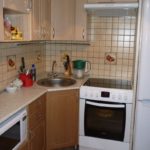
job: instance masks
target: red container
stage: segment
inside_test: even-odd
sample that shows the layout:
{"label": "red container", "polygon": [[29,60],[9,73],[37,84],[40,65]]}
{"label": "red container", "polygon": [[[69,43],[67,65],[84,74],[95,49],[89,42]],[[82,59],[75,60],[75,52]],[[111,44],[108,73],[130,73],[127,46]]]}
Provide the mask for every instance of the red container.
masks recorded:
{"label": "red container", "polygon": [[27,75],[23,73],[22,72],[19,76],[19,79],[22,80],[24,88],[25,87],[29,87],[33,85],[32,77],[31,74]]}

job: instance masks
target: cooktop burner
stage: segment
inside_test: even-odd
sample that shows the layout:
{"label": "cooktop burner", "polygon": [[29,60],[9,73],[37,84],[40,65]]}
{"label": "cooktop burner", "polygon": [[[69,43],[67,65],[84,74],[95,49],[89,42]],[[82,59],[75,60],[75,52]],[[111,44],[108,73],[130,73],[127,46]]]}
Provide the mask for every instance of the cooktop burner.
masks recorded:
{"label": "cooktop burner", "polygon": [[98,87],[107,88],[123,89],[132,89],[132,86],[131,81],[125,80],[121,80],[109,79],[95,78],[90,78],[85,82],[84,86]]}

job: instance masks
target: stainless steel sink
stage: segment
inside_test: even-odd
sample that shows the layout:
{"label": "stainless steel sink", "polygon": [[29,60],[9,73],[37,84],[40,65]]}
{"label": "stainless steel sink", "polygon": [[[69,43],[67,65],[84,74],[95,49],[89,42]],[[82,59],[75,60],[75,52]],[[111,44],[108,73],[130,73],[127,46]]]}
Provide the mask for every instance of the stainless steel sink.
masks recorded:
{"label": "stainless steel sink", "polygon": [[46,78],[38,80],[37,83],[39,85],[47,87],[59,87],[57,86],[61,87],[65,87],[70,86],[76,83],[76,80],[75,80],[71,78],[59,77],[56,77],[52,78]]}

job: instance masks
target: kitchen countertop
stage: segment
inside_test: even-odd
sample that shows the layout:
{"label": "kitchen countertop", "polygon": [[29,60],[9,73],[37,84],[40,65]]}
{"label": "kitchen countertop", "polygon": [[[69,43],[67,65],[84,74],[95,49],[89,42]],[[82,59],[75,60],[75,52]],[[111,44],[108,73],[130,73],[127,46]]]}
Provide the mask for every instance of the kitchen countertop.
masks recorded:
{"label": "kitchen countertop", "polygon": [[14,93],[2,92],[0,95],[0,123],[5,120],[12,115],[21,109],[25,107],[31,103],[35,100],[42,95],[47,92],[54,91],[64,90],[75,89],[79,89],[82,84],[88,79],[86,78],[82,79],[77,79],[75,84],[71,86],[63,87],[46,87],[40,86],[35,83],[34,84],[32,87],[24,87],[20,89],[19,89]]}

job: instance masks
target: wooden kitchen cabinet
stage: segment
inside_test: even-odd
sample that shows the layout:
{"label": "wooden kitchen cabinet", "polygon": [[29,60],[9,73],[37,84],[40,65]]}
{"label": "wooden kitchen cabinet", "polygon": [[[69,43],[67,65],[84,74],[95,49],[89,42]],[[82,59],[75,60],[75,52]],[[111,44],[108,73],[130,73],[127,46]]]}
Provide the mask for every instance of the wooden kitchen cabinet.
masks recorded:
{"label": "wooden kitchen cabinet", "polygon": [[0,0],[0,30],[1,28],[0,33],[0,41],[2,41],[4,36],[4,29],[3,16],[3,0]]}
{"label": "wooden kitchen cabinet", "polygon": [[50,15],[51,15],[50,9],[51,1],[49,0],[32,0],[32,40],[50,40],[51,35],[50,30],[50,17],[51,19]]}
{"label": "wooden kitchen cabinet", "polygon": [[31,35],[30,28],[30,5],[27,3],[30,1],[26,0],[0,0],[0,34],[0,42],[8,42],[13,40],[12,39],[11,32],[7,30],[7,29],[4,25],[4,19],[5,21],[7,17],[9,21],[13,27],[17,28],[17,29],[21,34],[22,32],[22,38],[18,39],[17,38],[12,41],[25,40],[29,40],[31,39],[30,36]]}
{"label": "wooden kitchen cabinet", "polygon": [[29,150],[45,150],[46,145],[45,142],[46,141],[45,139],[46,135],[45,137],[46,129],[45,125],[46,119],[45,121],[46,117],[45,115],[46,109],[46,96],[44,95],[40,97],[28,106],[28,124],[29,136],[28,140],[29,138]]}
{"label": "wooden kitchen cabinet", "polygon": [[29,150],[28,143],[27,139],[22,145],[21,143],[21,146],[17,149],[20,150]]}
{"label": "wooden kitchen cabinet", "polygon": [[76,0],[76,9],[75,13],[76,11],[75,18],[75,40],[86,41],[87,39],[87,13],[85,9],[84,8],[84,4],[87,3],[87,0]]}
{"label": "wooden kitchen cabinet", "polygon": [[37,124],[35,129],[31,131],[30,132],[29,148],[29,150],[45,150],[45,145],[46,147],[45,142],[45,123],[42,119],[41,121],[42,122]]}
{"label": "wooden kitchen cabinet", "polygon": [[46,112],[46,137],[47,143],[46,141],[47,146],[47,150],[57,149],[72,146],[74,146],[78,144],[78,109],[79,101],[78,90],[63,90],[65,91],[61,91],[49,92],[47,93]]}
{"label": "wooden kitchen cabinet", "polygon": [[51,0],[51,40],[74,40],[74,34],[75,16],[75,0]]}

